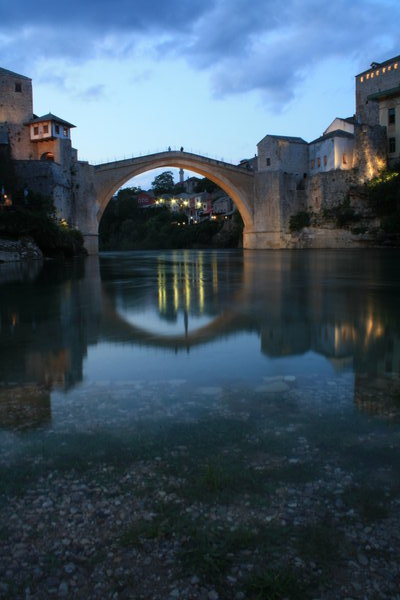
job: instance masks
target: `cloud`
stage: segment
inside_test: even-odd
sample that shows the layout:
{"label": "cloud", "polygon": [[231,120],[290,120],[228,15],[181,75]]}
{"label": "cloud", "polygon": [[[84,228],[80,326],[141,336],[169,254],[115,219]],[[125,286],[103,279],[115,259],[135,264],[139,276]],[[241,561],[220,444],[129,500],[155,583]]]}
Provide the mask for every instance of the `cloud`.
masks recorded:
{"label": "cloud", "polygon": [[101,84],[93,85],[85,89],[78,95],[80,99],[87,101],[94,101],[105,96],[105,92],[106,90],[105,85]]}
{"label": "cloud", "polygon": [[400,6],[397,0],[287,0],[209,0],[112,0],[70,0],[67,7],[58,1],[49,8],[43,1],[16,0],[5,9],[0,7],[0,54],[5,62],[2,66],[15,70],[24,67],[26,71],[44,57],[61,58],[76,64],[94,57],[105,56],[132,60],[140,44],[146,43],[160,62],[165,56],[184,58],[192,67],[209,73],[213,92],[217,96],[259,91],[270,104],[283,105],[292,99],[298,86],[309,70],[329,58],[351,59],[363,69],[373,60],[381,60],[400,51],[400,36],[398,28]]}

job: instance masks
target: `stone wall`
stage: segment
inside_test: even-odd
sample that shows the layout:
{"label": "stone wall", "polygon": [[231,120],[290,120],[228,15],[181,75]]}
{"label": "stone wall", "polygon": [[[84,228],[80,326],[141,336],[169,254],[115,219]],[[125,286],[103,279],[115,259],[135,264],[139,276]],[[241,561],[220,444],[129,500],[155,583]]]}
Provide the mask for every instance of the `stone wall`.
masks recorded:
{"label": "stone wall", "polygon": [[362,183],[367,181],[378,175],[378,173],[387,165],[387,146],[386,129],[379,125],[370,126],[365,124],[355,126],[355,143],[353,159],[354,165],[358,171],[358,183]]}
{"label": "stone wall", "polygon": [[319,173],[312,177],[306,179],[306,184],[305,193],[307,205],[306,210],[317,213],[325,209],[334,207],[343,202],[348,195],[350,187],[357,183],[357,178],[355,170],[348,171],[337,170],[324,173]]}
{"label": "stone wall", "polygon": [[73,220],[73,203],[71,170],[53,162],[47,161],[41,161],[26,160],[22,161],[14,161],[15,170],[21,186],[22,187],[32,191],[52,198],[59,218],[63,218],[70,222]]}

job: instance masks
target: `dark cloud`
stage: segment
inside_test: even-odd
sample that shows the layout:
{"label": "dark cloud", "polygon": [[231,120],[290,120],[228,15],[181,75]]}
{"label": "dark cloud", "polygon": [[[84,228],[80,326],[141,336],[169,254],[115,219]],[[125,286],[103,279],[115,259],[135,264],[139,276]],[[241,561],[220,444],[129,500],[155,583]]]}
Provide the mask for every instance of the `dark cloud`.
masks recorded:
{"label": "dark cloud", "polygon": [[112,0],[70,0],[67,6],[63,3],[44,4],[43,0],[33,3],[29,0],[16,0],[5,8],[0,8],[0,52],[6,68],[31,67],[33,62],[44,57],[60,57],[76,63],[100,54],[122,58],[135,56],[137,41],[148,40],[159,60],[166,56],[182,56],[195,68],[209,71],[214,92],[217,96],[259,90],[270,103],[282,105],[292,99],[298,84],[314,66],[332,57],[350,58],[363,69],[373,60],[380,60],[400,52],[400,36],[398,27],[400,8],[399,0],[274,0]]}

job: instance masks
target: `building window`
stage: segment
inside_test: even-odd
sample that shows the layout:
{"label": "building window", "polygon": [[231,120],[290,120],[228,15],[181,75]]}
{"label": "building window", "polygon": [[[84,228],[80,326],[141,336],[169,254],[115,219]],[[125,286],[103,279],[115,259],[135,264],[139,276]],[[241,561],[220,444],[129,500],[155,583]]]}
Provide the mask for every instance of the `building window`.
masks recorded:
{"label": "building window", "polygon": [[311,160],[311,169],[314,169],[315,165],[315,160]]}
{"label": "building window", "polygon": [[319,168],[321,165],[321,161],[319,157],[317,159],[317,167]]}
{"label": "building window", "polygon": [[395,122],[395,108],[389,108],[388,111],[388,124],[394,124]]}
{"label": "building window", "polygon": [[395,153],[396,151],[396,138],[392,137],[390,138],[389,139],[389,153]]}
{"label": "building window", "polygon": [[46,123],[43,127],[43,132],[44,134],[48,134],[48,126]]}
{"label": "building window", "polygon": [[63,128],[63,133],[65,137],[68,137],[68,128],[66,127]]}
{"label": "building window", "polygon": [[15,83],[15,92],[20,92],[18,93],[22,92],[22,87],[21,83]]}
{"label": "building window", "polygon": [[266,158],[266,165],[269,166],[271,165],[271,162],[270,158]]}
{"label": "building window", "polygon": [[342,159],[342,163],[345,165],[347,165],[347,157],[346,153],[343,153]]}
{"label": "building window", "polygon": [[362,83],[364,80],[363,76],[360,77],[360,82]]}
{"label": "building window", "polygon": [[327,166],[327,155],[324,155],[323,160],[324,167],[325,166]]}
{"label": "building window", "polygon": [[58,134],[60,133],[60,129],[59,125],[55,125],[55,133]]}
{"label": "building window", "polygon": [[33,131],[33,133],[35,136],[39,135],[39,128],[38,126],[34,126]]}

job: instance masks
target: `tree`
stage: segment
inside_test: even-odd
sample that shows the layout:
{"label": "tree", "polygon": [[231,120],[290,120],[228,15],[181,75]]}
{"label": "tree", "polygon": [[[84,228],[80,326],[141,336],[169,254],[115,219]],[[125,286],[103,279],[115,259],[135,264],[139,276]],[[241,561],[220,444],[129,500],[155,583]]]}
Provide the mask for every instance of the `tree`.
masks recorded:
{"label": "tree", "polygon": [[174,194],[174,182],[173,175],[172,171],[166,171],[155,177],[152,183],[152,187],[155,197],[165,194]]}
{"label": "tree", "polygon": [[209,193],[212,193],[220,189],[219,186],[212,181],[207,178],[201,178],[196,185],[195,189],[196,193],[204,192],[205,191]]}

